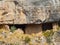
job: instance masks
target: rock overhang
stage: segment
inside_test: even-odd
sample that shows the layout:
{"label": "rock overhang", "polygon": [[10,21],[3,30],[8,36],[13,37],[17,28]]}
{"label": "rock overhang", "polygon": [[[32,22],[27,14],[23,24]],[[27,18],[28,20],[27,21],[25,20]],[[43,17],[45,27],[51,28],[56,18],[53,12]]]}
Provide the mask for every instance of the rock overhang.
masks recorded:
{"label": "rock overhang", "polygon": [[[0,24],[39,24],[48,22],[52,22],[59,21],[60,19],[60,5],[59,0],[58,1],[50,0],[33,0],[35,1],[31,0],[1,0],[0,3]],[[55,3],[56,2],[58,3]]]}

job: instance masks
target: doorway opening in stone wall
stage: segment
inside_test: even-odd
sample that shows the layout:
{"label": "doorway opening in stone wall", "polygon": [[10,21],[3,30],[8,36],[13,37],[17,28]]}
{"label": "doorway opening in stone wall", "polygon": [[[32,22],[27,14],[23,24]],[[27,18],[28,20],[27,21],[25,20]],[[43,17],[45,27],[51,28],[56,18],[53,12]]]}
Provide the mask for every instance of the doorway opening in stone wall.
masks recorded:
{"label": "doorway opening in stone wall", "polygon": [[42,30],[44,31],[53,29],[52,23],[46,23],[42,24]]}
{"label": "doorway opening in stone wall", "polygon": [[12,26],[13,28],[17,29],[15,30],[20,29],[25,33],[26,24],[18,24],[20,25],[17,24],[15,25],[9,25],[10,30]]}

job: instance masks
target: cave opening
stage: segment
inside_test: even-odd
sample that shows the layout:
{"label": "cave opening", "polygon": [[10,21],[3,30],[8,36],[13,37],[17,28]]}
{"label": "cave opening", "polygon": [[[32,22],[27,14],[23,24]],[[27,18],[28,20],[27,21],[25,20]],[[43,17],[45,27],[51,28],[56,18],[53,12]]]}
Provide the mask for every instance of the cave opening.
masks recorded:
{"label": "cave opening", "polygon": [[[42,31],[50,30],[53,29],[52,23],[43,23],[41,28],[42,28]],[[27,24],[14,24],[14,25],[9,25],[9,28],[11,28],[11,26],[15,26],[18,29],[19,28],[23,30],[24,33],[26,33]],[[36,27],[34,26],[34,27],[32,26],[32,29],[31,30],[33,30],[33,28],[35,27],[36,28],[38,27],[40,29],[40,27],[39,26]],[[29,25],[30,28],[30,25]],[[34,30],[35,31],[36,29]],[[36,25],[34,24],[34,25]],[[27,30],[27,31],[29,31]]]}
{"label": "cave opening", "polygon": [[18,30],[18,28],[22,29],[25,34],[25,32],[26,24],[18,24],[20,25],[16,24],[14,25],[9,25],[10,30],[12,26],[16,27]]}
{"label": "cave opening", "polygon": [[52,23],[46,23],[42,24],[42,30],[44,31],[53,29]]}

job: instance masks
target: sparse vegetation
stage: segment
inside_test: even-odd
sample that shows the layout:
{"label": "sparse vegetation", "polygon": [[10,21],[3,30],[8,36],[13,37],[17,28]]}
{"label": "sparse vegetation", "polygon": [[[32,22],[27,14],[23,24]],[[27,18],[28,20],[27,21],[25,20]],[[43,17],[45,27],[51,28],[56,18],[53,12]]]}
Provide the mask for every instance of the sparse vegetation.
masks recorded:
{"label": "sparse vegetation", "polygon": [[[55,32],[53,32],[53,30],[46,30],[46,31],[44,31],[43,33],[31,34],[29,35],[29,34],[20,33],[23,31],[17,30],[17,28],[13,26],[11,27],[10,31],[9,30],[7,30],[2,27],[0,28],[0,43],[2,45],[4,44],[4,45],[27,45],[28,44],[28,45],[40,45],[41,44],[41,40],[43,40],[43,39],[41,39],[44,36],[46,38],[46,42],[44,43],[44,45],[49,45],[50,43],[52,43],[52,37],[54,35]],[[57,29],[57,30],[59,30]],[[14,30],[12,31],[12,30]],[[40,35],[38,36],[38,35]],[[42,35],[41,34],[42,34]],[[48,43],[49,43],[49,44]],[[52,45],[53,45],[53,44]]]}

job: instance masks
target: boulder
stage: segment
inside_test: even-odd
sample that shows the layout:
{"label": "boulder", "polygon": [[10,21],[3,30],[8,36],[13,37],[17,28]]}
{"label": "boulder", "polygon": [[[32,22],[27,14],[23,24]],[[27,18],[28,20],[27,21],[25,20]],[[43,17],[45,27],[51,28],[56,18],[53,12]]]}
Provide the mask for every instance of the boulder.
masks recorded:
{"label": "boulder", "polygon": [[19,28],[20,29],[15,30],[14,33],[23,34],[24,34],[23,30]]}

